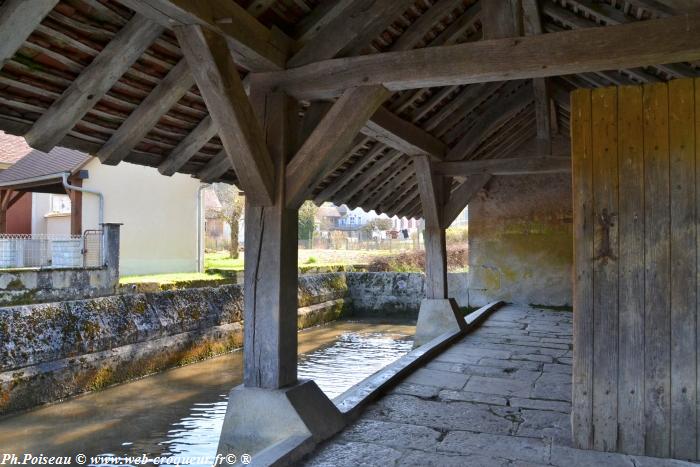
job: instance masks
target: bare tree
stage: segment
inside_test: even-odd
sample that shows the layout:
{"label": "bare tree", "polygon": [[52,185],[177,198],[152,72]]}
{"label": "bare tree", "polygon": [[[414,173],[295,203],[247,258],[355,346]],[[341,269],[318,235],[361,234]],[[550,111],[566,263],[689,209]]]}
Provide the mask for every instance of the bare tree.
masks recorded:
{"label": "bare tree", "polygon": [[231,258],[236,259],[239,257],[238,242],[239,223],[243,213],[244,205],[243,197],[239,195],[239,189],[233,185],[222,183],[215,183],[213,187],[218,199],[221,204],[222,208],[219,214],[220,218],[230,226],[230,238],[231,244],[229,249]]}

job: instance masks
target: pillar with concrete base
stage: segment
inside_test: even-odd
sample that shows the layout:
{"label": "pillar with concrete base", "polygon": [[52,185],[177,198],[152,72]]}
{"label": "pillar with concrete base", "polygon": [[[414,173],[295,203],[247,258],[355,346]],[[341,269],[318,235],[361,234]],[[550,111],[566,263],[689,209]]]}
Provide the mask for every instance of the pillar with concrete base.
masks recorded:
{"label": "pillar with concrete base", "polygon": [[259,117],[263,119],[266,142],[275,164],[275,198],[272,206],[255,206],[247,198],[245,210],[244,335],[244,384],[233,389],[230,394],[218,450],[220,455],[249,453],[255,459],[264,450],[278,444],[296,440],[301,444],[320,441],[339,431],[345,425],[342,416],[335,406],[313,381],[297,381],[297,209],[287,207],[285,196],[285,167],[292,148],[289,124],[295,105],[290,99],[282,94],[268,94],[255,99],[251,96]]}
{"label": "pillar with concrete base", "polygon": [[449,196],[444,178],[435,174],[432,170],[431,163],[427,156],[418,156],[413,159],[419,188],[425,225],[424,239],[426,254],[426,298],[421,303],[414,342],[415,347],[422,345],[444,333],[462,330],[466,330],[466,323],[454,299],[448,298],[447,277],[446,243],[444,210],[445,202]]}

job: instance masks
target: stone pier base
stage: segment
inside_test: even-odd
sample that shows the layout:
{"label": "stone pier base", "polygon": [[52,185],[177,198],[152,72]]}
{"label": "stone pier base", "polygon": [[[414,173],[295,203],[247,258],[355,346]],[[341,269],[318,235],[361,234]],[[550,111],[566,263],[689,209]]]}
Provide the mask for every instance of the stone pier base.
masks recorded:
{"label": "stone pier base", "polygon": [[[266,449],[282,449],[287,450],[291,440],[295,446],[308,446],[308,451],[317,443],[328,438],[342,429],[346,425],[343,416],[334,404],[321,390],[314,381],[306,380],[292,386],[276,390],[239,386],[230,391],[228,405],[217,452],[223,456],[234,454],[240,459],[243,453],[251,454],[257,465],[263,458],[280,458],[277,454],[264,453]],[[302,456],[307,452],[296,452],[296,456]],[[286,461],[290,461],[293,457],[286,455]]]}
{"label": "stone pier base", "polygon": [[458,305],[454,299],[449,298],[447,299],[423,299],[421,303],[419,314],[417,322],[414,343],[414,347],[418,347],[447,332],[452,332],[461,330],[466,331],[467,326],[465,321],[460,312]]}

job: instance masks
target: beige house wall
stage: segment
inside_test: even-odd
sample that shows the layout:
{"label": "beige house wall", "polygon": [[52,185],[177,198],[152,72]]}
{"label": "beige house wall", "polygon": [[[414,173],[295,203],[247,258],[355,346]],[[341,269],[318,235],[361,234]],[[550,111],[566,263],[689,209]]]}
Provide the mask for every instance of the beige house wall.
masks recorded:
{"label": "beige house wall", "polygon": [[[193,272],[197,270],[198,253],[197,248],[197,200],[198,180],[183,174],[176,174],[171,177],[162,176],[156,169],[123,162],[116,166],[104,166],[96,158],[83,167],[89,172],[89,178],[83,181],[83,187],[102,192],[105,200],[104,222],[123,223],[121,231],[120,275],[127,275],[175,272]],[[85,193],[83,197],[83,230],[99,228],[97,196]]]}

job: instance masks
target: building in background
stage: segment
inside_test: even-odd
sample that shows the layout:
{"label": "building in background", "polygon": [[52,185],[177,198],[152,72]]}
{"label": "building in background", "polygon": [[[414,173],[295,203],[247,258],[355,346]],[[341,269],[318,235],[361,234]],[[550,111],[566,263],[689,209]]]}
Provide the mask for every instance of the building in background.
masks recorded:
{"label": "building in background", "polygon": [[[57,147],[47,154],[30,148],[22,138],[0,133],[0,161],[4,158],[3,154],[23,154],[12,166],[0,172],[0,190],[20,197],[7,211],[6,233],[69,235],[100,229],[100,222],[122,223],[120,269],[122,275],[149,274],[175,272],[194,272],[201,268],[200,234],[199,181],[183,174],[166,177],[153,168],[123,162],[116,166],[102,165],[99,160],[81,152]],[[62,180],[65,173],[70,184],[103,194],[104,208],[101,215],[99,196],[66,189]]]}

